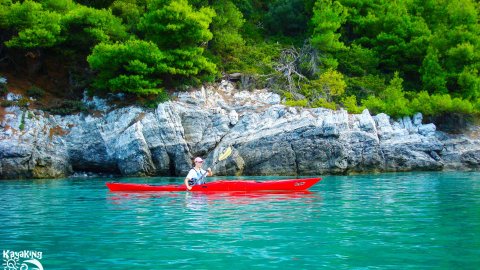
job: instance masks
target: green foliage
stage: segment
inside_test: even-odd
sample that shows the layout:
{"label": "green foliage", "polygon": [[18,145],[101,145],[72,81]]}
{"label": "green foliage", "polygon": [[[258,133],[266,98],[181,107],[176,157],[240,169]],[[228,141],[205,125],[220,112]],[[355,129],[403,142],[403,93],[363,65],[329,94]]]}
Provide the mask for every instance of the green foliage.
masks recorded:
{"label": "green foliage", "polygon": [[430,47],[423,61],[420,71],[422,75],[423,87],[430,92],[443,93],[447,93],[447,74],[441,65],[439,61],[439,55],[438,50],[431,48]]}
{"label": "green foliage", "polygon": [[1,100],[0,102],[0,106],[4,107],[8,107],[16,105],[15,104],[15,102],[7,100]]}
{"label": "green foliage", "polygon": [[24,97],[22,97],[22,98],[18,100],[16,105],[20,107],[21,108],[28,108],[28,107],[30,104],[30,100],[28,98]]}
{"label": "green foliage", "polygon": [[456,1],[446,1],[436,5],[434,1],[416,3],[425,10],[421,10],[423,16],[431,26],[433,34],[431,37],[427,55],[423,61],[421,69],[422,74],[423,88],[431,93],[450,93],[454,95],[460,94],[463,98],[474,99],[480,95],[478,87],[478,82],[479,76],[477,71],[480,58],[480,28],[478,6],[475,6],[475,2],[471,0],[460,0]]}
{"label": "green foliage", "polygon": [[5,13],[5,18],[1,24],[10,29],[14,29],[17,34],[5,43],[8,47],[14,47],[26,49],[51,47],[61,45],[68,46],[82,52],[89,51],[96,43],[108,41],[124,40],[127,36],[125,28],[122,24],[120,19],[112,15],[110,11],[106,10],[101,10],[76,4],[70,0],[44,0],[35,2],[30,0],[22,2],[17,2],[10,5]]}
{"label": "green foliage", "polygon": [[10,10],[10,8],[12,4],[11,0],[0,0],[0,28],[7,28],[8,26],[7,20],[6,18]]}
{"label": "green foliage", "polygon": [[149,2],[147,11],[140,21],[138,27],[140,31],[146,39],[152,41],[163,49],[175,49],[179,47],[195,47],[212,39],[213,35],[209,30],[209,27],[215,14],[214,10],[210,8],[202,8],[198,11],[188,4],[188,0],[153,0]]}
{"label": "green foliage", "polygon": [[111,4],[110,9],[112,10],[112,14],[122,19],[123,22],[127,27],[130,31],[134,32],[136,31],[136,27],[140,20],[146,7],[146,0],[116,0]]}
{"label": "green foliage", "polygon": [[367,98],[362,100],[362,105],[370,110],[372,113],[377,114],[383,112],[387,112],[387,107],[386,102],[375,96],[368,96]]}
{"label": "green foliage", "polygon": [[268,11],[265,16],[264,21],[269,34],[279,34],[289,36],[302,36],[306,33],[309,20],[311,16],[311,11],[308,10],[308,2],[312,2],[314,1],[296,0],[277,0],[270,3],[268,7]]}
{"label": "green foliage", "polygon": [[400,2],[393,2],[389,5],[386,5],[387,11],[384,17],[382,18],[383,26],[382,32],[378,33],[375,39],[371,41],[376,52],[382,56],[380,60],[380,66],[383,71],[390,73],[396,70],[400,70],[413,81],[419,81],[418,68],[421,64],[421,60],[425,57],[426,50],[431,33],[427,25],[424,21],[422,17],[411,15],[408,11],[408,7],[406,2],[398,1]]}
{"label": "green foliage", "polygon": [[86,6],[99,9],[106,8],[110,6],[114,0],[75,0],[76,2]]}
{"label": "green foliage", "polygon": [[20,124],[19,126],[19,130],[22,131],[24,130],[25,124],[25,119],[26,111],[23,111]]}
{"label": "green foliage", "polygon": [[285,102],[283,103],[287,106],[294,107],[307,107],[309,102],[308,101],[308,100],[304,98],[300,99],[295,98],[295,96],[291,93],[287,91],[283,92],[283,94],[285,98]]}
{"label": "green foliage", "polygon": [[346,20],[347,16],[347,10],[339,1],[327,0],[318,0],[315,4],[311,21],[313,32],[311,40],[311,43],[323,52],[335,52],[344,49],[345,47],[344,43],[340,41],[340,34],[337,32],[342,25]]}
{"label": "green foliage", "polygon": [[399,77],[398,71],[396,72],[392,80],[390,81],[388,86],[380,93],[378,97],[370,96],[366,99],[361,102],[366,107],[370,109],[375,113],[384,112],[394,117],[405,116],[410,115],[414,113],[409,105],[409,100],[405,96],[402,85],[403,79]]}
{"label": "green foliage", "polygon": [[17,2],[11,5],[5,13],[1,24],[8,28],[16,30],[17,34],[4,43],[9,47],[26,48],[26,49],[42,47],[52,47],[63,40],[60,36],[61,28],[60,20],[61,14],[43,9],[42,4],[27,0],[23,2]]}
{"label": "green foliage", "polygon": [[315,84],[319,86],[319,90],[326,95],[328,101],[333,98],[338,97],[344,94],[346,88],[346,84],[343,78],[343,74],[335,70],[330,69],[320,75],[319,79],[315,80]]}
{"label": "green foliage", "polygon": [[214,17],[210,28],[212,32],[213,37],[208,46],[210,51],[214,57],[221,59],[215,62],[219,65],[228,71],[234,67],[239,61],[239,56],[244,48],[245,42],[240,32],[241,29],[245,21],[242,14],[232,2],[228,0],[218,0],[213,5],[216,15]]}
{"label": "green foliage", "polygon": [[377,95],[381,92],[386,88],[385,77],[378,75],[368,75],[360,77],[350,77],[346,79],[347,84],[347,88],[346,93],[353,94],[361,99],[363,99],[371,95]]}
{"label": "green foliage", "polygon": [[289,90],[290,92],[283,93],[287,100],[307,100],[310,107],[323,107],[333,109],[337,107],[336,103],[345,92],[347,84],[345,82],[343,74],[333,69],[328,69],[322,73],[315,79],[306,80],[306,79],[299,81],[300,88],[298,90],[294,88]]}
{"label": "green foliage", "polygon": [[357,104],[357,100],[355,95],[351,95],[351,96],[344,97],[341,101],[341,102],[346,110],[350,113],[356,114],[360,114],[365,108],[364,106],[360,106]]}
{"label": "green foliage", "polygon": [[286,106],[295,107],[306,107],[308,104],[308,100],[306,99],[302,99],[300,100],[286,100],[285,103]]}
{"label": "green foliage", "polygon": [[268,4],[273,1],[251,0],[235,0],[235,4],[248,20],[253,22],[257,22],[261,19],[264,14],[264,12],[268,10]]}
{"label": "green foliage", "polygon": [[200,47],[183,47],[183,48],[168,50],[164,52],[166,56],[165,60],[167,64],[168,73],[174,75],[192,76],[198,75],[202,72],[205,72],[207,74],[212,74],[216,73],[216,65],[211,62],[203,55],[204,49]]}
{"label": "green foliage", "polygon": [[460,87],[462,92],[460,96],[471,99],[475,99],[480,97],[480,78],[479,73],[477,69],[471,66],[465,66],[462,72],[458,74],[458,80],[457,82]]}
{"label": "green foliage", "polygon": [[[345,21],[341,21],[338,31],[342,35],[338,40],[347,46],[348,50],[342,50],[341,46],[328,46],[334,50],[334,58],[338,61],[340,72],[350,76],[358,76],[382,74],[387,76],[397,69],[405,80],[404,85],[407,89],[418,91],[424,89],[432,93],[450,93],[467,98],[474,98],[478,96],[477,83],[480,54],[480,26],[478,16],[478,8],[472,0],[447,1],[440,0],[420,1],[421,0],[400,1],[339,0],[340,4],[349,11]],[[316,27],[315,15],[312,19],[312,27]],[[331,5],[327,5],[323,10],[327,11],[331,10]],[[329,1],[317,1],[317,5],[324,4]],[[339,22],[338,18],[326,21]],[[312,36],[312,42],[315,37],[315,31]],[[322,31],[329,34],[333,31]],[[334,61],[327,59],[330,63]]]}
{"label": "green foliage", "polygon": [[371,49],[365,48],[357,44],[353,44],[353,45],[344,50],[337,53],[336,56],[339,60],[339,64],[338,69],[343,73],[350,76],[363,76],[372,75],[378,73],[379,59],[377,52]]}
{"label": "green foliage", "polygon": [[63,14],[74,8],[76,4],[71,0],[39,0],[35,1],[41,3],[43,8],[46,10],[58,12],[58,13]]}
{"label": "green foliage", "polygon": [[143,16],[138,25],[138,29],[145,39],[154,42],[165,54],[165,58],[168,68],[168,73],[173,75],[188,76],[201,76],[201,73],[206,74],[216,73],[216,66],[203,55],[204,49],[201,45],[211,40],[213,36],[209,29],[212,19],[215,14],[214,10],[210,8],[201,8],[197,11],[185,0],[153,0],[148,3],[147,13]]}
{"label": "green foliage", "polygon": [[81,112],[87,112],[87,109],[83,103],[83,102],[76,100],[63,100],[59,102],[55,106],[48,108],[43,108],[43,110],[47,111],[52,114],[57,115],[67,115],[76,113]]}
{"label": "green foliage", "polygon": [[379,57],[379,68],[384,72],[392,72],[399,69],[413,80],[418,79],[418,67],[421,63],[431,33],[428,26],[422,17],[409,10],[413,5],[406,1],[373,1],[363,0],[359,1],[344,0],[340,1],[349,9],[349,15],[342,31],[344,35],[342,38],[354,44],[361,45],[366,48],[372,49]]}
{"label": "green foliage", "polygon": [[324,98],[319,98],[311,102],[311,107],[315,108],[320,107],[329,109],[336,110],[337,107],[335,102],[330,102],[328,101]]}
{"label": "green foliage", "polygon": [[223,53],[235,52],[237,46],[243,46],[245,43],[239,31],[242,28],[245,21],[242,14],[232,2],[227,0],[218,0],[213,7],[216,14],[213,18],[211,29],[213,34],[213,38],[209,44],[209,46],[214,52]]}
{"label": "green foliage", "polygon": [[145,98],[140,99],[140,104],[144,107],[153,109],[157,107],[159,103],[161,103],[165,102],[169,100],[169,97],[167,93],[166,92],[162,92],[156,95],[144,97]]}
{"label": "green foliage", "polygon": [[92,47],[101,42],[112,42],[125,40],[128,35],[125,28],[120,19],[112,14],[110,10],[99,10],[94,8],[83,6],[77,6],[76,8],[69,11],[62,19],[62,23],[66,32],[64,33],[66,37],[66,44],[80,51],[89,51]]}
{"label": "green foliage", "polygon": [[99,44],[94,48],[92,53],[87,59],[92,69],[97,70],[98,74],[94,83],[98,89],[116,92],[123,92],[135,94],[141,96],[162,94],[163,90],[160,86],[161,82],[159,76],[167,72],[168,68],[165,62],[165,56],[154,43],[140,40],[130,40],[123,43],[108,44],[104,43]]}
{"label": "green foliage", "polygon": [[480,113],[480,98],[478,99],[477,100],[473,102],[475,112],[478,114]]}
{"label": "green foliage", "polygon": [[316,79],[309,80],[308,82],[301,85],[301,89],[300,93],[306,97],[311,101],[313,101],[319,98],[324,98],[329,101],[344,94],[346,88],[346,84],[341,73],[333,69],[329,69],[323,73]]}
{"label": "green foliage", "polygon": [[45,95],[45,91],[42,89],[36,86],[34,86],[32,87],[26,91],[27,96],[37,99],[41,98]]}
{"label": "green foliage", "polygon": [[279,56],[282,48],[279,44],[275,43],[261,42],[254,45],[253,44],[249,44],[241,49],[238,59],[231,67],[231,72],[242,72],[246,74],[271,74],[275,72],[274,67],[276,60]]}
{"label": "green foliage", "polygon": [[338,1],[330,0],[316,0],[313,10],[313,15],[310,22],[312,30],[312,34],[309,42],[317,49],[319,50],[322,64],[326,69],[330,68],[335,69],[338,67],[338,60],[334,55],[348,48],[344,44],[340,39],[341,35],[339,31],[343,23],[345,23],[348,13],[346,8]]}
{"label": "green foliage", "polygon": [[[422,91],[417,94],[417,96],[412,100],[411,105],[415,111],[420,112],[424,115],[427,116],[431,116],[436,114],[438,109],[438,107],[437,106],[433,106],[431,97],[428,93],[427,91]],[[445,94],[442,96],[450,98],[449,94]]]}
{"label": "green foliage", "polygon": [[393,79],[390,81],[389,85],[385,88],[384,92],[380,94],[381,98],[386,101],[386,110],[389,115],[394,116],[401,116],[410,115],[414,113],[408,106],[409,100],[405,96],[403,89],[402,82],[403,84],[403,79],[399,77],[398,71],[396,72]]}
{"label": "green foliage", "polygon": [[430,95],[427,91],[422,91],[414,95],[410,101],[406,98],[401,86],[401,79],[396,75],[392,80],[389,85],[381,95],[381,97],[370,96],[366,99],[362,100],[362,104],[370,109],[374,113],[384,112],[392,116],[397,117],[411,115],[415,112],[421,112],[423,115],[428,116],[438,115],[446,113],[456,113],[469,114],[478,113],[479,109],[475,107],[475,104],[465,99],[457,98],[453,98],[448,94],[434,94]]}
{"label": "green foliage", "polygon": [[[410,0],[406,1],[366,0],[214,0],[76,0],[0,0],[0,42],[13,50],[2,50],[2,58],[16,65],[24,63],[23,56],[31,50],[41,58],[49,54],[58,53],[66,58],[65,68],[81,66],[87,56],[90,67],[96,71],[93,86],[102,91],[123,92],[136,95],[140,103],[151,107],[166,99],[164,87],[176,86],[178,90],[187,86],[215,80],[222,73],[242,72],[242,79],[239,83],[246,89],[267,87],[280,93],[286,89],[291,93],[286,102],[291,105],[336,108],[338,103],[351,112],[359,112],[366,106],[374,113],[385,112],[397,117],[419,111],[427,115],[452,112],[475,113],[480,112],[480,5],[473,0]],[[286,50],[291,50],[291,57],[285,57]]]}
{"label": "green foliage", "polygon": [[450,110],[450,112],[454,112],[466,114],[471,114],[477,112],[478,114],[478,109],[476,112],[475,109],[474,104],[472,104],[469,100],[465,100],[460,98],[454,98],[452,101],[452,106]]}
{"label": "green foliage", "polygon": [[422,112],[423,115],[429,116],[456,112],[454,113],[470,114],[479,112],[478,108],[475,108],[474,104],[467,100],[459,98],[453,98],[448,94],[435,94],[429,95],[427,91],[422,91],[411,101],[411,106],[415,111]]}

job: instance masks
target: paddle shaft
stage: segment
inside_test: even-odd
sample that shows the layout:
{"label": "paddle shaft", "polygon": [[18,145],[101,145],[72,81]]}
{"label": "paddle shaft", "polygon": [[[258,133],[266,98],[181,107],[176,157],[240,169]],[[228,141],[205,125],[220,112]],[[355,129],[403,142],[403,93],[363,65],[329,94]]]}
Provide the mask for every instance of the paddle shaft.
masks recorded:
{"label": "paddle shaft", "polygon": [[[231,155],[232,151],[231,147],[228,147],[219,157],[212,165],[210,168],[215,166],[219,161],[224,160],[227,158]],[[208,174],[208,169],[207,171],[195,182],[200,182],[200,180],[204,179],[207,174]]]}

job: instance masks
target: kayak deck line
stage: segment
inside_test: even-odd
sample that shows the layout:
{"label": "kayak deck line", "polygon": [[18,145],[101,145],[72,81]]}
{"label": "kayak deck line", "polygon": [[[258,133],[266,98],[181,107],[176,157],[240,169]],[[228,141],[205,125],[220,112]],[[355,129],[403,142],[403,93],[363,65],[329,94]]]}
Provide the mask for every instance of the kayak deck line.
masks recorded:
{"label": "kayak deck line", "polygon": [[[302,178],[300,179],[288,179],[264,181],[250,180],[221,180],[193,186],[190,191],[205,192],[232,191],[297,191],[306,190],[322,180],[321,178]],[[177,191],[187,191],[186,185],[160,185],[144,184],[130,183],[108,182],[106,184],[110,191],[169,191],[173,192]]]}

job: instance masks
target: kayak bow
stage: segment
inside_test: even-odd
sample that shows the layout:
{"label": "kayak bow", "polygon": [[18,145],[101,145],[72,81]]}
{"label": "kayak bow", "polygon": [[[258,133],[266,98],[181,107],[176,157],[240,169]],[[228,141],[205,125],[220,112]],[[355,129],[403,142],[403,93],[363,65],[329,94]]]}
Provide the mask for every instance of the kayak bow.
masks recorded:
{"label": "kayak bow", "polygon": [[[264,181],[242,180],[223,180],[211,182],[205,184],[193,186],[191,191],[209,192],[224,191],[295,191],[306,190],[321,180],[321,178],[305,178],[301,179],[294,179],[282,180]],[[187,190],[185,185],[154,185],[129,183],[107,182],[106,184],[110,191],[185,191]]]}

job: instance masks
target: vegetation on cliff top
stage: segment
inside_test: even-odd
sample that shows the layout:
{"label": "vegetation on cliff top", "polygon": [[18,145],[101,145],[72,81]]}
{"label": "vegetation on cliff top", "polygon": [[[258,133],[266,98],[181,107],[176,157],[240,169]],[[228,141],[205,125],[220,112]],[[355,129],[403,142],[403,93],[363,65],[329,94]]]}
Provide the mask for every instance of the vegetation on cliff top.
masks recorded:
{"label": "vegetation on cliff top", "polygon": [[[480,112],[480,4],[473,0],[410,0],[398,1],[376,0],[277,0],[273,1],[253,0],[105,0],[101,1],[81,0],[42,0],[32,1],[0,0],[0,75],[17,75],[25,70],[33,84],[41,84],[40,75],[67,82],[71,98],[87,88],[98,94],[121,92],[144,102],[161,101],[167,98],[166,89],[183,89],[206,82],[214,81],[228,74],[239,72],[242,76],[238,83],[241,88],[268,87],[282,94],[288,105],[333,108],[344,107],[356,114],[366,107],[375,113],[384,112],[394,116],[410,115],[418,110],[428,116],[451,112],[471,114]],[[58,90],[52,95],[65,95]],[[59,83],[55,87],[66,87]]]}

